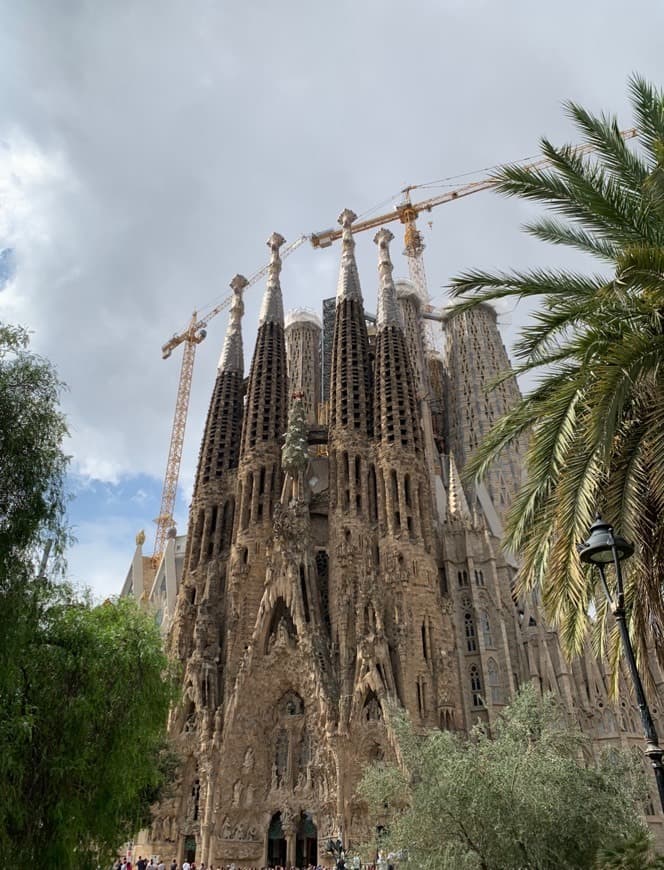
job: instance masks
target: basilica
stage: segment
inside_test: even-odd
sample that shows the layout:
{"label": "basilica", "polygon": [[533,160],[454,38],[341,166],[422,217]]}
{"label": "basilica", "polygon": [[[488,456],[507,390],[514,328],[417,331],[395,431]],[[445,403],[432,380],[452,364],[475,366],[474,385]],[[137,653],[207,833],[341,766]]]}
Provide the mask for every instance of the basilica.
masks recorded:
{"label": "basilica", "polygon": [[518,563],[501,548],[502,520],[521,482],[526,443],[510,445],[481,484],[472,488],[462,482],[463,465],[491,426],[520,396],[513,376],[488,390],[497,375],[510,369],[493,308],[485,304],[435,325],[445,335],[441,353],[425,341],[425,305],[413,284],[393,280],[389,229],[375,234],[378,294],[375,316],[365,311],[352,229],[355,214],[346,209],[339,218],[343,231],[338,286],[325,328],[316,313],[300,309],[285,317],[280,274],[280,234],[269,238],[271,259],[250,369],[245,377],[242,330],[244,278],[234,278],[232,307],[201,444],[181,578],[167,640],[169,651],[182,664],[182,696],[170,715],[169,733],[183,763],[172,794],[156,808],[144,848],[152,854],[251,867],[333,865],[326,844],[339,838],[347,849],[375,837],[355,788],[365,766],[376,759],[397,760],[398,750],[390,722],[395,710],[405,710],[416,728],[467,732],[477,721],[490,725],[525,682],[556,693],[594,744],[640,742],[638,712],[628,696],[615,706],[609,701],[607,673],[590,653],[570,663],[562,655],[556,633],[543,619],[535,599],[518,598],[513,590]]}

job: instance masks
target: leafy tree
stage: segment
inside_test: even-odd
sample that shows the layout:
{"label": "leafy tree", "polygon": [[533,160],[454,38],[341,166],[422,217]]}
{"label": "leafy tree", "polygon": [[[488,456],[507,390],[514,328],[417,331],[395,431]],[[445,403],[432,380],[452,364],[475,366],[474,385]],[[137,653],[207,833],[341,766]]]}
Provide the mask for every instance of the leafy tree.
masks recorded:
{"label": "leafy tree", "polygon": [[156,624],[131,600],[96,605],[66,584],[35,575],[35,565],[46,538],[55,543],[55,570],[61,573],[66,540],[64,480],[67,462],[61,448],[66,426],[58,405],[61,386],[51,365],[30,352],[25,330],[0,325],[0,560],[0,858],[5,865],[19,868],[95,866],[90,862],[104,859],[145,822],[150,804],[158,798],[175,761],[165,748],[165,722],[173,687]]}
{"label": "leafy tree", "polygon": [[[497,191],[546,205],[555,216],[538,218],[525,229],[540,240],[577,249],[598,260],[601,270],[593,275],[543,267],[532,271],[503,273],[469,272],[453,281],[453,293],[464,298],[458,310],[503,297],[539,299],[539,305],[515,346],[517,373],[538,372],[537,384],[510,413],[498,421],[466,468],[469,476],[481,477],[505,446],[527,432],[531,436],[527,459],[528,479],[514,503],[506,523],[506,543],[523,557],[520,581],[524,589],[539,588],[549,617],[560,626],[565,649],[571,654],[581,650],[589,625],[588,613],[595,607],[598,651],[606,649],[607,606],[595,573],[580,564],[574,545],[584,539],[597,509],[638,546],[636,555],[627,565],[626,590],[631,612],[631,627],[642,661],[650,640],[664,663],[664,601],[662,593],[664,550],[664,365],[664,94],[636,76],[630,79],[630,91],[638,137],[636,147],[621,137],[616,119],[606,115],[596,116],[571,101],[566,109],[591,151],[580,152],[572,146],[556,147],[544,138],[540,144],[549,166],[530,168],[510,166],[496,175]],[[619,650],[613,633],[612,656]]]}
{"label": "leafy tree", "polygon": [[62,386],[51,364],[30,351],[28,333],[22,328],[0,323],[0,589],[4,605],[0,611],[0,682],[8,667],[7,657],[15,646],[14,633],[18,627],[14,617],[14,596],[22,597],[24,584],[34,571],[33,562],[48,539],[53,546],[53,554],[60,560],[68,539],[64,518],[66,502],[64,483],[67,461],[61,447],[67,429],[59,404]]}
{"label": "leafy tree", "polygon": [[477,726],[468,739],[449,732],[434,731],[422,736],[402,717],[393,718],[402,765],[373,764],[360,782],[359,793],[367,802],[372,823],[386,826],[385,850],[407,852],[413,865],[428,870],[508,870],[532,868],[539,870],[579,870],[591,867],[601,846],[642,833],[643,826],[636,806],[645,793],[642,769],[634,757],[615,750],[596,763],[582,763],[586,740],[578,729],[568,724],[552,696],[539,698],[530,686],[521,692],[497,722],[493,738]]}
{"label": "leafy tree", "polygon": [[0,854],[17,867],[45,866],[67,868],[108,855],[146,823],[150,804],[159,797],[172,761],[165,749],[164,726],[172,694],[159,632],[153,620],[128,598],[95,607],[63,586],[45,588],[36,595],[37,618],[32,621],[33,634],[29,643],[16,652],[22,677],[11,699],[4,699],[0,727]]}

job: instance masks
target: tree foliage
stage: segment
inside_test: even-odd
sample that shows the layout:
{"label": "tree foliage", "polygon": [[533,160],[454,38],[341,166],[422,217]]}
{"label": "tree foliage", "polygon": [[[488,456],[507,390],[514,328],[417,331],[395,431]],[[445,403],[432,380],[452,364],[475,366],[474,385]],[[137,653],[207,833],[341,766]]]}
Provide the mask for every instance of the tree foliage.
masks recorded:
{"label": "tree foliage", "polygon": [[172,771],[174,760],[165,747],[165,724],[173,686],[156,624],[130,599],[98,605],[66,584],[35,573],[41,549],[47,538],[55,543],[56,568],[63,568],[61,558],[67,538],[64,483],[67,461],[61,449],[66,426],[58,405],[61,386],[51,365],[29,351],[26,332],[0,325],[0,470],[3,486],[0,492],[0,821],[0,858],[3,864],[17,868],[94,866],[145,823],[149,807],[159,796]]}
{"label": "tree foliage", "polygon": [[397,717],[394,722],[403,765],[375,764],[366,771],[358,790],[367,803],[372,824],[386,826],[385,849],[409,854],[411,865],[427,870],[512,870],[516,868],[550,870],[591,868],[600,848],[643,833],[638,807],[645,794],[643,769],[633,756],[614,750],[597,762],[583,763],[586,740],[577,727],[570,726],[551,695],[540,699],[530,687],[520,693],[496,724],[492,738],[483,729],[475,727],[469,738],[448,732],[434,731],[423,736],[416,734],[407,720]]}
{"label": "tree foliage", "polygon": [[[19,588],[33,568],[32,561],[48,539],[52,542],[54,556],[61,556],[68,539],[64,520],[66,501],[64,482],[68,460],[62,451],[62,441],[67,432],[65,420],[58,405],[63,387],[52,365],[29,350],[29,334],[22,328],[0,323],[0,589],[5,595]],[[6,611],[0,617],[3,638],[12,624],[3,625]]]}
{"label": "tree foliage", "polygon": [[[586,145],[595,150],[581,153],[572,146],[557,147],[543,138],[541,151],[550,164],[533,168],[510,166],[496,174],[497,191],[545,205],[554,215],[534,220],[525,230],[540,240],[577,249],[597,260],[600,269],[595,275],[541,268],[526,272],[490,273],[471,271],[453,281],[453,293],[464,298],[457,311],[503,297],[538,299],[539,304],[515,346],[518,373],[537,372],[537,384],[510,413],[497,422],[465,471],[480,479],[505,446],[528,432],[527,479],[512,507],[506,525],[507,545],[522,556],[521,583],[526,589],[539,588],[549,617],[558,625],[568,654],[579,652],[589,629],[588,613],[594,609],[597,652],[605,652],[607,640],[606,604],[595,574],[580,564],[574,546],[584,539],[597,509],[624,535],[637,543],[636,555],[627,566],[626,589],[632,629],[642,661],[646,661],[645,646],[652,639],[664,663],[664,605],[662,595],[664,549],[664,367],[664,94],[638,77],[631,78],[630,89],[638,137],[635,146],[622,137],[615,117],[594,115],[573,102],[566,108]],[[611,656],[617,656],[617,634],[613,632]]]}

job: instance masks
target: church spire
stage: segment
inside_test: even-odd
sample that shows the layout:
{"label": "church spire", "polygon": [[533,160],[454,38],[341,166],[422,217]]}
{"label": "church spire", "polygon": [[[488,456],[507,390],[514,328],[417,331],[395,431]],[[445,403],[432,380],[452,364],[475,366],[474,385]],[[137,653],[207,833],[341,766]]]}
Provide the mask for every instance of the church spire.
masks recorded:
{"label": "church spire", "polygon": [[345,209],[338,218],[338,222],[342,227],[342,254],[337,289],[337,304],[344,299],[351,299],[362,302],[362,297],[358,271],[355,256],[355,243],[352,232],[351,225],[357,217],[351,209]]}
{"label": "church spire", "polygon": [[230,284],[233,291],[233,298],[230,309],[230,314],[224,343],[218,366],[220,371],[235,371],[242,374],[244,370],[244,360],[241,327],[241,320],[244,313],[243,291],[248,284],[247,278],[240,274],[236,274]]}
{"label": "church spire", "polygon": [[379,262],[378,266],[380,281],[378,297],[374,404],[374,430],[377,441],[419,451],[421,447],[421,435],[416,396],[415,378],[409,356],[392,275],[393,266],[390,258],[389,243],[394,237],[388,229],[382,228],[373,238],[379,249]]}
{"label": "church spire", "polygon": [[228,544],[232,527],[232,509],[229,505],[228,496],[234,485],[235,474],[239,461],[239,447],[243,421],[244,367],[241,322],[244,310],[242,294],[248,282],[242,275],[236,275],[231,282],[233,297],[224,345],[219,362],[202,440],[191,508],[190,525],[187,546],[187,559],[188,571],[193,571],[197,566],[217,557]]}
{"label": "church spire", "polygon": [[266,242],[271,251],[266,291],[264,295],[259,320],[259,327],[265,323],[271,322],[284,326],[284,315],[282,295],[280,283],[280,276],[282,261],[278,251],[285,241],[284,237],[275,231]]}
{"label": "church spire", "polygon": [[372,433],[372,409],[371,405],[372,375],[368,337],[358,272],[354,252],[355,244],[350,227],[356,216],[350,209],[345,209],[338,218],[343,229],[342,240],[342,251],[337,294],[330,386],[330,430],[356,430],[370,437]]}
{"label": "church spire", "polygon": [[454,455],[450,452],[449,459],[448,509],[448,515],[452,518],[461,519],[470,521],[471,517],[470,511],[459,473],[457,467]]}
{"label": "church spire", "polygon": [[388,228],[381,228],[374,237],[374,242],[379,246],[379,263],[378,267],[380,283],[378,292],[377,325],[378,330],[387,326],[402,326],[397,298],[396,290],[392,276],[393,269],[389,249],[389,244],[395,237]]}
{"label": "church spire", "polygon": [[267,241],[271,254],[266,288],[259,319],[259,327],[249,377],[242,440],[242,456],[244,457],[260,443],[270,442],[276,445],[286,429],[287,405],[287,376],[284,329],[284,314],[280,281],[281,261],[278,250],[285,241],[281,234],[274,232]]}

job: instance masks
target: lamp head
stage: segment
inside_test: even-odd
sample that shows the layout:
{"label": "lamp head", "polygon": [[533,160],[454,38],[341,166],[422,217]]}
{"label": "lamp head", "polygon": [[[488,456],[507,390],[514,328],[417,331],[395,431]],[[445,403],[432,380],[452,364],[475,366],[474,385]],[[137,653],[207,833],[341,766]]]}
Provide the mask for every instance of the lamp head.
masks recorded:
{"label": "lamp head", "polygon": [[624,538],[614,534],[612,527],[598,514],[589,531],[589,537],[585,542],[577,545],[578,550],[581,561],[588,564],[603,565],[612,563],[614,559],[613,552],[614,547],[619,562],[630,557],[634,551],[634,546]]}

